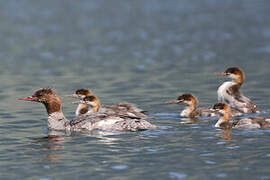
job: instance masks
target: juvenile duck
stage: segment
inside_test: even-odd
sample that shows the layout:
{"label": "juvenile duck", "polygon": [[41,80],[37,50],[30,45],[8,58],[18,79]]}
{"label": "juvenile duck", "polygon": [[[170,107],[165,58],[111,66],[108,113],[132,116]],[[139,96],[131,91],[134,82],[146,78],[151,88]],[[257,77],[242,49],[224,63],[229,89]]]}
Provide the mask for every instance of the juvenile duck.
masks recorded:
{"label": "juvenile duck", "polygon": [[259,109],[250,99],[240,92],[240,89],[244,81],[245,77],[244,71],[237,67],[232,67],[227,69],[224,73],[217,73],[216,75],[228,77],[229,78],[233,80],[231,81],[225,82],[219,87],[217,92],[218,94],[218,100],[221,102],[225,102],[232,108],[242,113],[259,113],[260,111]]}
{"label": "juvenile duck", "polygon": [[[77,98],[82,100],[87,97],[88,99],[91,98],[94,104],[91,107],[90,105],[86,103],[81,103],[77,102],[74,104],[78,104],[76,111],[76,116],[79,116],[87,113],[98,112],[113,112],[120,115],[126,114],[126,116],[128,116],[132,118],[148,118],[148,116],[146,115],[144,110],[137,108],[135,104],[125,102],[119,103],[115,105],[101,105],[100,102],[99,98],[97,96],[93,95],[92,91],[91,91],[87,89],[78,89],[73,95],[69,95],[69,97]],[[89,107],[91,108],[89,111]]]}
{"label": "juvenile duck", "polygon": [[230,123],[231,115],[231,108],[225,103],[218,103],[213,106],[213,111],[217,112],[219,114],[220,118],[215,125],[215,127],[224,128],[224,129],[233,128],[264,128],[270,128],[270,117],[247,117],[243,118],[239,117],[234,119],[233,123]]}
{"label": "juvenile duck", "polygon": [[210,109],[211,108],[203,107],[197,108],[198,103],[198,99],[192,94],[188,93],[189,94],[183,94],[179,96],[176,100],[171,100],[173,101],[166,102],[166,104],[178,104],[183,103],[187,105],[184,110],[183,109],[180,113],[180,116],[187,117],[191,117],[208,116],[215,116],[215,112],[214,114]]}

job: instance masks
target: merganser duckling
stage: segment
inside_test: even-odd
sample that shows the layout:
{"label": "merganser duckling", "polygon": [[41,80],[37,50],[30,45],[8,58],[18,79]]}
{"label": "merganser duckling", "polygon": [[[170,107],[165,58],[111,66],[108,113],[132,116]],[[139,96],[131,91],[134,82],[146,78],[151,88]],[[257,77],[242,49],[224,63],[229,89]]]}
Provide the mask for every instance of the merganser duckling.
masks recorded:
{"label": "merganser duckling", "polygon": [[[144,118],[148,118],[148,116],[146,115],[144,110],[137,108],[135,104],[125,102],[119,103],[115,105],[101,105],[98,97],[93,95],[92,91],[91,91],[87,89],[79,89],[74,93],[76,94],[68,95],[68,97],[70,97],[77,98],[82,100],[87,97],[89,101],[91,97],[91,102],[95,104],[92,106],[86,103],[80,103],[78,102],[74,104],[78,104],[76,111],[76,116],[79,116],[88,113],[96,112],[100,112],[104,113],[114,111],[114,113],[121,115],[125,114],[131,118],[139,118],[137,119]],[[90,109],[89,111],[89,107],[93,107]]]}
{"label": "merganser duckling", "polygon": [[213,106],[213,111],[217,112],[220,116],[220,118],[215,125],[215,127],[227,129],[232,128],[270,128],[270,117],[247,117],[243,118],[237,117],[239,118],[234,119],[233,123],[230,123],[231,115],[231,110],[228,104],[224,103],[218,103]]}
{"label": "merganser duckling", "polygon": [[[67,97],[77,98],[82,99],[87,96],[92,96],[93,94],[93,92],[91,90],[82,88],[77,90],[76,90],[75,94],[67,95]],[[76,109],[75,113],[76,117],[86,113],[89,112],[88,105],[83,103],[78,103],[77,109]],[[92,109],[92,111],[96,111],[98,109]],[[97,100],[99,101],[98,97]]]}
{"label": "merganser duckling", "polygon": [[[74,104],[78,104],[77,111],[79,108],[79,112],[78,116],[88,113],[92,113],[99,112],[100,107],[100,103],[98,98],[96,96],[92,95],[91,96],[87,96],[82,99],[82,100],[75,102],[72,103]],[[81,108],[81,110],[79,106],[83,107]],[[90,111],[89,108],[89,107],[91,107]],[[86,110],[88,111],[85,111]]]}
{"label": "merganser duckling", "polygon": [[145,118],[148,116],[144,115],[143,117],[140,117],[134,113],[130,112],[130,110],[126,108],[128,106],[116,106],[116,105],[101,107],[99,103],[99,101],[96,96],[87,96],[82,99],[82,100],[75,102],[72,103],[75,104],[82,104],[89,107],[91,110],[87,112],[90,113],[105,113],[111,115],[116,115],[122,117],[127,117],[133,119],[138,119]]}
{"label": "merganser duckling", "polygon": [[233,108],[242,113],[256,113],[260,112],[257,106],[247,97],[243,95],[240,91],[240,89],[242,85],[245,78],[244,72],[239,68],[237,67],[232,67],[227,69],[224,73],[217,73],[216,75],[229,77],[233,80],[231,81],[225,82],[219,87],[217,92],[218,94],[218,100],[221,102],[226,102],[232,108]]}
{"label": "merganser duckling", "polygon": [[175,104],[184,103],[187,105],[185,109],[180,113],[180,116],[187,117],[191,117],[208,116],[216,116],[210,109],[210,108],[205,107],[197,108],[198,103],[198,99],[192,94],[183,94],[176,99],[178,100],[173,100],[165,103],[168,104]]}
{"label": "merganser duckling", "polygon": [[48,120],[48,125],[49,129],[60,130],[72,131],[95,130],[101,130],[124,131],[135,131],[151,129],[155,129],[158,127],[154,125],[143,119],[133,119],[126,117],[121,117],[118,115],[111,115],[104,113],[92,113],[83,115],[78,117],[71,120],[66,119],[62,111],[62,104],[60,99],[57,95],[52,89],[48,88],[44,88],[36,91],[32,96],[25,98],[20,98],[19,100],[38,102],[44,104],[48,114],[49,115]]}

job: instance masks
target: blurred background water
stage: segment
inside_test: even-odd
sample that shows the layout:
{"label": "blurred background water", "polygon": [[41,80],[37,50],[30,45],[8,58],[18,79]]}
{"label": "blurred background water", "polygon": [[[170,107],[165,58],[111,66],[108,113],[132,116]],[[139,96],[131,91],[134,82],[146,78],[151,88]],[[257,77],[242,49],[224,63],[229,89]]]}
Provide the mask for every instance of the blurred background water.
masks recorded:
{"label": "blurred background water", "polygon": [[[216,89],[225,79],[215,77],[214,72],[222,72],[229,66],[240,66],[246,73],[246,80],[242,90],[247,95],[263,110],[270,110],[269,74],[270,36],[270,0],[229,0],[225,1],[211,0],[196,1],[184,0],[136,0],[117,0],[113,1],[97,0],[90,1],[54,0],[10,0],[0,2],[0,111],[0,179],[33,179],[41,180],[64,179],[242,179],[270,179],[269,130],[241,130],[223,131],[213,127],[215,120],[190,124],[182,124],[178,112],[184,106],[164,105],[163,102],[173,99],[185,92],[191,92],[198,96],[201,106],[210,106],[217,101]],[[45,108],[38,104],[19,102],[17,98],[31,95],[36,88],[51,87],[62,97],[65,115],[70,118],[74,117],[75,107],[64,95],[69,94],[82,87],[92,89],[105,105],[125,101],[135,103],[140,107],[149,111],[156,118],[148,120],[153,123],[168,128],[163,130],[118,134],[103,134],[99,132],[84,134],[61,135],[57,137],[47,138],[48,134]]]}

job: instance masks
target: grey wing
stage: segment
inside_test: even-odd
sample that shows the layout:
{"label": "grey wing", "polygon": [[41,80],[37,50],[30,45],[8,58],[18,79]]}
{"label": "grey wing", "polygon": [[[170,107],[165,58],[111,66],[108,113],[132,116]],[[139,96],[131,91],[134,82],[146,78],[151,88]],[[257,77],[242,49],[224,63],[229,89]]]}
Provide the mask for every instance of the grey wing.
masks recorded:
{"label": "grey wing", "polygon": [[106,118],[106,115],[101,113],[88,113],[83,115],[82,115],[75,118],[70,121],[70,126],[77,129],[84,129],[86,124],[89,126],[93,125],[94,124],[99,121],[104,120],[102,119]]}
{"label": "grey wing", "polygon": [[270,117],[251,117],[252,121],[255,123],[260,125],[262,127],[260,128],[269,129],[270,127]]}
{"label": "grey wing", "polygon": [[113,127],[114,129],[122,131],[140,131],[154,129],[158,128],[158,127],[152,124],[145,120],[141,119],[127,119],[123,121],[120,121],[114,124]]}
{"label": "grey wing", "polygon": [[238,110],[243,112],[246,113],[258,112],[259,111],[256,105],[247,97],[239,91],[239,87],[240,86],[236,85],[231,87],[226,92],[234,98],[234,101],[228,103],[233,107],[234,107]]}
{"label": "grey wing", "polygon": [[239,118],[241,117],[234,119],[233,126],[236,128],[251,128],[256,129],[261,128],[261,124],[257,122],[256,121],[254,118]]}
{"label": "grey wing", "polygon": [[108,105],[102,106],[105,108],[113,114],[122,117],[130,118],[135,119],[147,118],[148,116],[143,113],[143,110],[142,110],[138,108],[133,104],[129,103],[119,103],[116,105]]}
{"label": "grey wing", "polygon": [[196,113],[198,116],[202,116],[207,117],[217,116],[215,113],[210,110],[210,108],[206,107],[199,107],[201,108],[197,108]]}
{"label": "grey wing", "polygon": [[133,103],[121,102],[123,103],[118,103],[119,106],[125,107],[129,110],[131,110],[142,113],[148,112],[144,110],[139,108],[134,104]]}

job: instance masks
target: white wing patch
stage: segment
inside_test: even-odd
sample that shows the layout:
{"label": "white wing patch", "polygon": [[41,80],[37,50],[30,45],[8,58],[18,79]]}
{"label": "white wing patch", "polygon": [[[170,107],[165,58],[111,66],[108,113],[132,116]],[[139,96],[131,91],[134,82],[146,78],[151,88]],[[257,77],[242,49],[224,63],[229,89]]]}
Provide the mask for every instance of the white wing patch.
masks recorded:
{"label": "white wing patch", "polygon": [[110,126],[116,123],[117,122],[123,120],[119,118],[115,118],[117,119],[107,119],[97,122],[97,126],[103,127],[108,126]]}

